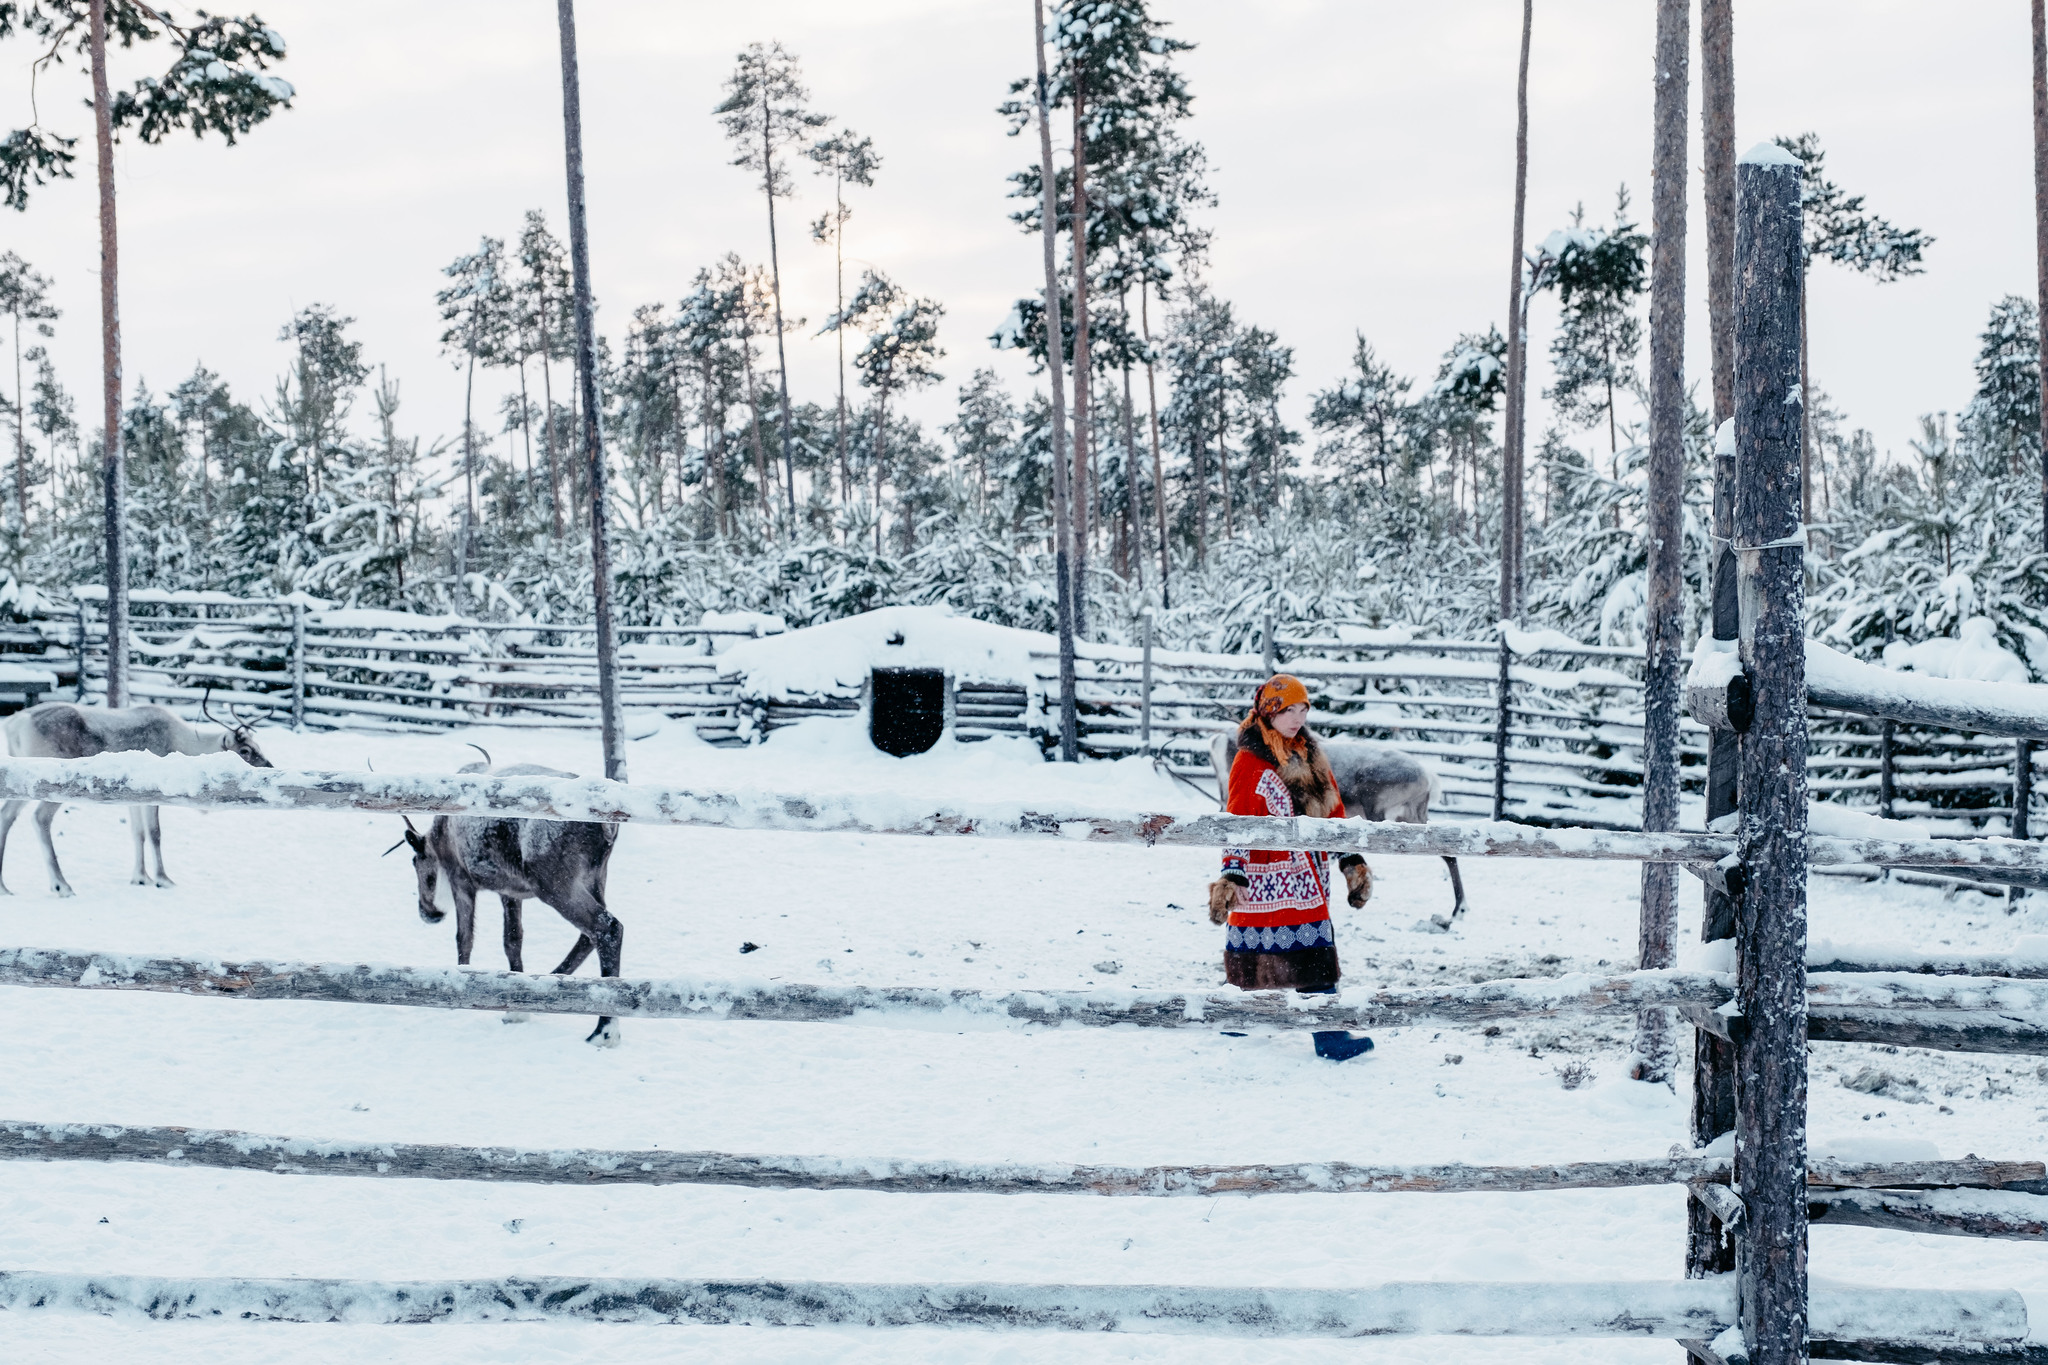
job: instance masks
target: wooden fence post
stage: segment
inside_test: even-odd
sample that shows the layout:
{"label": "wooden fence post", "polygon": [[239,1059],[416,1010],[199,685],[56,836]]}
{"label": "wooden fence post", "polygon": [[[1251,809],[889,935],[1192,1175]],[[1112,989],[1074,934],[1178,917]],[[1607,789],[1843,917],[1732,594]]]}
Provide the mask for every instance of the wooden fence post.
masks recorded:
{"label": "wooden fence post", "polygon": [[1511,697],[1510,668],[1511,652],[1508,637],[1508,622],[1502,621],[1500,628],[1499,661],[1497,688],[1494,785],[1491,819],[1498,821],[1504,818],[1506,797],[1506,779]]}
{"label": "wooden fence post", "polygon": [[1804,1365],[1808,1346],[1808,1214],[1806,1203],[1807,1020],[1805,955],[1808,834],[1803,529],[1801,522],[1800,300],[1802,263],[1799,162],[1767,142],[1747,152],[1738,166],[1735,330],[1737,483],[1734,509],[1742,658],[1752,682],[1755,717],[1740,746],[1741,857],[1746,886],[1736,905],[1736,1186],[1747,1212],[1736,1232],[1738,1313],[1750,1365]]}
{"label": "wooden fence post", "polygon": [[82,704],[86,696],[87,680],[87,631],[85,603],[79,599],[76,603],[76,643],[77,663],[76,700]]}
{"label": "wooden fence post", "polygon": [[[1736,561],[1733,549],[1737,458],[1731,425],[1716,439],[1713,508],[1714,561],[1711,593],[1711,634],[1716,641],[1737,641],[1740,635]],[[1735,1055],[1733,1043],[1708,1030],[1696,1028],[1690,1126],[1693,1145],[1704,1148],[1735,1128]],[[1732,1236],[1701,1201],[1688,1201],[1687,1277],[1697,1278],[1726,1273],[1736,1269]],[[1739,735],[1733,730],[1716,728],[1710,734],[1705,816],[1711,821],[1738,811]],[[1709,884],[1706,889],[1701,940],[1711,942],[1732,938],[1735,931],[1735,904],[1729,896]]]}
{"label": "wooden fence post", "polygon": [[[1886,719],[1881,722],[1880,733],[1879,815],[1885,819],[1894,819],[1895,789],[1895,772],[1896,722]],[[1891,614],[1887,612],[1885,623],[1885,642],[1888,646],[1895,639],[1895,627]]]}
{"label": "wooden fence post", "polygon": [[1141,752],[1148,756],[1152,754],[1151,721],[1153,680],[1154,610],[1148,605],[1141,610],[1142,630],[1141,697]]}
{"label": "wooden fence post", "polygon": [[[2013,809],[2009,829],[2012,838],[2022,840],[2030,838],[2030,811],[2032,791],[2032,761],[2034,745],[2030,740],[2020,739],[2015,742],[2013,797]],[[2017,908],[2016,903],[2025,897],[2024,888],[2010,887],[2008,891],[2008,914]]]}
{"label": "wooden fence post", "polygon": [[303,603],[295,601],[291,604],[292,614],[292,639],[291,643],[292,685],[291,723],[294,731],[302,731],[304,724],[306,689],[306,665],[305,614]]}

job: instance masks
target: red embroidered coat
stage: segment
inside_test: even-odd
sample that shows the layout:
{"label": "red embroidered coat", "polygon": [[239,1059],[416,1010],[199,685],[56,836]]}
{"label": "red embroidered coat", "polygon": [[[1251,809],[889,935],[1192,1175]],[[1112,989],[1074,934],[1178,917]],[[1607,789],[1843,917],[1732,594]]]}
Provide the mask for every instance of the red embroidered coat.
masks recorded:
{"label": "red embroidered coat", "polygon": [[[1316,923],[1330,919],[1328,854],[1319,852],[1224,849],[1222,871],[1243,876],[1248,884],[1242,888],[1227,921],[1232,927],[1273,928]],[[1231,766],[1226,809],[1230,814],[1287,817],[1297,815],[1291,794],[1274,765],[1244,748],[1239,749]],[[1340,798],[1328,818],[1344,818],[1346,813]]]}

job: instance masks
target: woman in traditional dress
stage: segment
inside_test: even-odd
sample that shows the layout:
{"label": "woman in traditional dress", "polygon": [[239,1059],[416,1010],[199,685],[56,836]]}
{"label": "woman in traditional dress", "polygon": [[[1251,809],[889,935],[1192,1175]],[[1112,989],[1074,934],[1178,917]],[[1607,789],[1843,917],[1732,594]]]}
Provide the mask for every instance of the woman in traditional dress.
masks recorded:
{"label": "woman in traditional dress", "polygon": [[[1210,886],[1211,920],[1228,926],[1223,966],[1229,983],[1246,990],[1291,989],[1304,993],[1333,993],[1341,975],[1329,909],[1329,854],[1320,852],[1225,849],[1222,876]],[[1227,811],[1234,815],[1341,818],[1347,814],[1327,757],[1308,726],[1309,704],[1305,685],[1295,676],[1279,674],[1259,686],[1241,726],[1227,784]],[[1343,1061],[1373,1048],[1372,1039],[1346,1031],[1319,1031],[1314,1034],[1316,1055]],[[1338,859],[1353,908],[1363,906],[1371,891],[1371,873],[1362,856],[1350,853]]]}

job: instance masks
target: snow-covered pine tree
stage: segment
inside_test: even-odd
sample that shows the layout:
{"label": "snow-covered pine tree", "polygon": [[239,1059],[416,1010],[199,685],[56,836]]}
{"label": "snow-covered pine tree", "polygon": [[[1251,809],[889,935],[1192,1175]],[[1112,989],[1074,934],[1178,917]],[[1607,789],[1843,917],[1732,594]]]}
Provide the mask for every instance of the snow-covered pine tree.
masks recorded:
{"label": "snow-covered pine tree", "polygon": [[[127,704],[127,553],[122,543],[126,476],[122,455],[122,372],[118,301],[119,257],[112,147],[121,131],[130,127],[146,145],[180,129],[219,133],[229,145],[291,102],[292,85],[266,71],[285,54],[285,40],[257,18],[199,14],[199,23],[183,28],[140,0],[28,0],[0,6],[0,40],[20,34],[43,51],[30,65],[33,74],[61,61],[66,51],[86,59],[91,78],[101,243],[102,345],[102,442],[108,641],[107,705]],[[29,190],[71,175],[76,140],[44,128],[38,121],[0,141],[0,197],[17,210],[26,210]],[[125,50],[170,35],[176,53],[162,75],[146,76],[117,94],[109,83],[106,58],[110,32]]]}
{"label": "snow-covered pine tree", "polygon": [[2039,469],[2041,430],[2041,375],[2037,305],[2023,297],[2009,294],[1992,306],[1975,364],[1978,389],[1959,420],[1960,436],[1981,451],[1984,464],[2017,475]]}
{"label": "snow-covered pine tree", "polygon": [[[787,510],[793,535],[796,514],[785,334],[774,201],[794,194],[786,163],[788,150],[809,140],[815,130],[829,124],[831,116],[810,110],[797,59],[778,43],[752,43],[738,55],[734,72],[724,85],[728,96],[714,109],[737,152],[732,163],[759,176],[767,204],[770,252],[770,290],[778,358],[780,433],[786,483]],[[764,506],[773,506],[767,490],[763,489]]]}
{"label": "snow-covered pine tree", "polygon": [[22,327],[27,322],[34,333],[48,339],[55,335],[50,323],[62,314],[49,299],[50,280],[36,271],[15,252],[0,253],[0,310],[12,323],[15,381],[12,398],[5,401],[13,420],[15,440],[14,497],[17,518],[25,527],[28,521],[29,458],[26,425],[29,402],[24,385]]}
{"label": "snow-covered pine tree", "polygon": [[455,569],[458,578],[467,573],[471,545],[475,535],[477,466],[473,405],[474,374],[478,364],[495,364],[509,343],[516,319],[515,299],[502,240],[485,235],[476,251],[457,258],[441,272],[453,282],[435,295],[441,318],[448,325],[439,340],[444,352],[456,358],[456,364],[465,370],[464,432],[462,448],[464,501],[457,541]]}
{"label": "snow-covered pine tree", "polygon": [[546,462],[552,534],[559,539],[564,531],[561,461],[558,455],[556,408],[552,393],[552,362],[572,353],[573,303],[571,279],[563,245],[549,233],[542,210],[527,211],[518,246],[518,279],[515,285],[514,308],[524,353],[538,360],[543,396],[543,443]]}
{"label": "snow-covered pine tree", "polygon": [[[1801,169],[1801,204],[1803,220],[1801,295],[1801,397],[1807,403],[1811,391],[1807,277],[1815,260],[1826,260],[1884,283],[1922,273],[1924,252],[1936,240],[1918,228],[1902,228],[1865,209],[1863,196],[1851,196],[1825,176],[1825,156],[1816,133],[1806,132],[1794,137],[1779,136],[1773,141],[1798,159]],[[1802,430],[1802,520],[1812,522],[1815,473],[1811,463],[1812,439],[1810,425]]]}
{"label": "snow-covered pine tree", "polygon": [[1610,460],[1619,455],[1616,395],[1637,387],[1635,364],[1643,334],[1635,306],[1648,289],[1646,251],[1650,241],[1629,218],[1629,196],[1625,185],[1618,190],[1613,226],[1606,228],[1586,228],[1582,206],[1574,212],[1572,227],[1552,233],[1539,248],[1546,265],[1538,274],[1539,288],[1557,289],[1562,316],[1551,350],[1556,378],[1547,395],[1562,416],[1583,428],[1604,420],[1610,439]]}
{"label": "snow-covered pine tree", "polygon": [[979,368],[959,390],[955,418],[944,430],[953,438],[956,462],[962,469],[971,470],[976,494],[976,514],[985,516],[989,509],[990,468],[1001,469],[1006,451],[1018,441],[1020,416],[1016,405],[992,368]]}
{"label": "snow-covered pine tree", "polygon": [[[805,153],[816,165],[818,174],[831,176],[834,190],[834,207],[811,224],[813,241],[832,244],[835,255],[835,313],[846,308],[844,284],[844,243],[846,226],[853,214],[843,195],[847,185],[870,187],[881,162],[870,139],[844,127],[835,134],[812,143]],[[847,430],[846,365],[844,331],[837,331],[838,390],[835,435],[841,503],[851,500]]]}
{"label": "snow-covered pine tree", "polygon": [[732,489],[735,479],[727,428],[729,411],[743,399],[742,331],[743,285],[727,273],[699,270],[691,291],[678,303],[673,338],[694,380],[702,452],[700,480],[705,489],[711,536],[724,537],[734,533]]}
{"label": "snow-covered pine tree", "polygon": [[408,564],[429,561],[426,507],[440,494],[442,483],[429,472],[443,454],[438,444],[422,456],[418,437],[399,437],[395,421],[400,405],[399,385],[381,370],[373,396],[378,435],[374,443],[349,442],[340,453],[343,459],[330,467],[326,512],[306,530],[319,555],[300,578],[306,590],[351,605],[403,609],[412,604],[407,581]]}
{"label": "snow-covered pine tree", "polygon": [[1374,482],[1381,491],[1389,491],[1396,477],[1412,474],[1414,424],[1410,417],[1412,379],[1399,375],[1381,360],[1362,332],[1356,334],[1350,372],[1331,388],[1316,393],[1311,400],[1310,425],[1321,437],[1315,452],[1317,464],[1351,485]]}
{"label": "snow-covered pine tree", "polygon": [[[874,392],[873,471],[876,552],[881,553],[883,486],[891,461],[887,412],[890,397],[899,391],[927,386],[944,378],[932,366],[946,352],[937,345],[938,324],[945,308],[933,299],[910,296],[881,272],[869,268],[846,308],[831,319],[830,328],[852,327],[869,338],[852,361],[863,386]],[[906,515],[900,528],[907,541],[914,538],[914,525]],[[899,478],[899,493],[906,491],[904,481]]]}

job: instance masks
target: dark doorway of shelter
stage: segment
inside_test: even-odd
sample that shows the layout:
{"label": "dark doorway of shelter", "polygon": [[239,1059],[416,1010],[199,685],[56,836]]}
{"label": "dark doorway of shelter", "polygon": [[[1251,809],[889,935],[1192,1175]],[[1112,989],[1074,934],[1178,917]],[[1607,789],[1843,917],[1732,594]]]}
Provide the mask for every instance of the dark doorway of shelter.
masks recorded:
{"label": "dark doorway of shelter", "polygon": [[871,684],[870,734],[873,745],[882,751],[900,757],[924,752],[935,746],[944,729],[945,675],[942,669],[889,668],[873,670]]}

